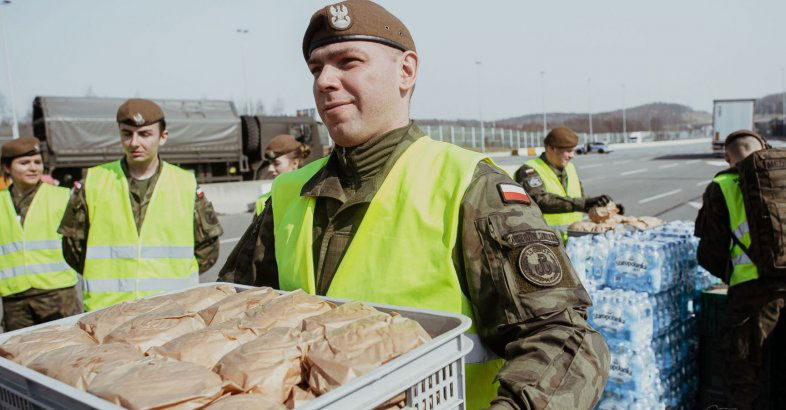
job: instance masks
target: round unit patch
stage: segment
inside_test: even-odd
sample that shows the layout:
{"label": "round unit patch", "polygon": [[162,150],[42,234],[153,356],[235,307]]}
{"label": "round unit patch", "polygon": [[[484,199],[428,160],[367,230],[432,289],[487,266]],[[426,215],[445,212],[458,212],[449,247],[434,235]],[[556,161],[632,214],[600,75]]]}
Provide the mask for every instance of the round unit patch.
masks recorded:
{"label": "round unit patch", "polygon": [[556,254],[548,246],[538,243],[534,243],[525,247],[521,252],[518,259],[518,266],[521,273],[527,280],[538,286],[545,287],[553,286],[561,282],[563,274],[563,269]]}

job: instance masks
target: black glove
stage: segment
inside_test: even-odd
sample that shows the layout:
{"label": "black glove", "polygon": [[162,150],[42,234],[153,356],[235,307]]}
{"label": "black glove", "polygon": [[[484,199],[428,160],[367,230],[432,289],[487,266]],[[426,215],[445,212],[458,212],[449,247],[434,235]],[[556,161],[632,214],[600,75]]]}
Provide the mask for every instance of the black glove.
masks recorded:
{"label": "black glove", "polygon": [[618,211],[619,215],[624,215],[624,206],[621,204],[616,204]]}
{"label": "black glove", "polygon": [[602,195],[600,196],[587,198],[585,202],[586,208],[589,209],[598,206],[602,207],[606,205],[613,200],[607,195]]}

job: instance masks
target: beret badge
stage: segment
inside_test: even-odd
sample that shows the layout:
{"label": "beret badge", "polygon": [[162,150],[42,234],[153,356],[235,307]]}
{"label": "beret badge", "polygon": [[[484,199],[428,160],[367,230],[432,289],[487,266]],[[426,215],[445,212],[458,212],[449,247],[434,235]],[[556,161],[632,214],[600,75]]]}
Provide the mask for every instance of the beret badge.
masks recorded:
{"label": "beret badge", "polygon": [[349,10],[346,5],[342,4],[338,4],[336,5],[331,5],[328,9],[330,16],[329,22],[331,27],[336,30],[345,30],[349,28],[352,24],[352,19],[349,15]]}

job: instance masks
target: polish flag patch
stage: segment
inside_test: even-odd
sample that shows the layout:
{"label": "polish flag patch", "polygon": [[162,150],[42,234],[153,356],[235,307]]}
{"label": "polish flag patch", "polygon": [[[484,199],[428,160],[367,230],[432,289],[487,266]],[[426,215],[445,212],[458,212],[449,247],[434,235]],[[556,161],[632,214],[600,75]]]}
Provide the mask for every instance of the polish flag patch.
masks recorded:
{"label": "polish flag patch", "polygon": [[526,191],[519,185],[504,183],[496,185],[500,194],[501,198],[504,203],[519,204],[530,204],[530,198]]}

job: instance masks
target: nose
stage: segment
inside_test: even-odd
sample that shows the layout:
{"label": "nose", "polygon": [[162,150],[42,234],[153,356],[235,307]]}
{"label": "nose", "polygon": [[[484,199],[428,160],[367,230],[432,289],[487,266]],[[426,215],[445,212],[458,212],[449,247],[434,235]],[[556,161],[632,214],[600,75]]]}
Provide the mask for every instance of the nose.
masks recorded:
{"label": "nose", "polygon": [[326,64],[321,70],[315,80],[315,88],[318,92],[322,93],[326,93],[337,90],[340,86],[339,75],[339,70]]}
{"label": "nose", "polygon": [[267,167],[266,171],[272,176],[277,176],[278,174],[275,167],[273,163],[271,162]]}

